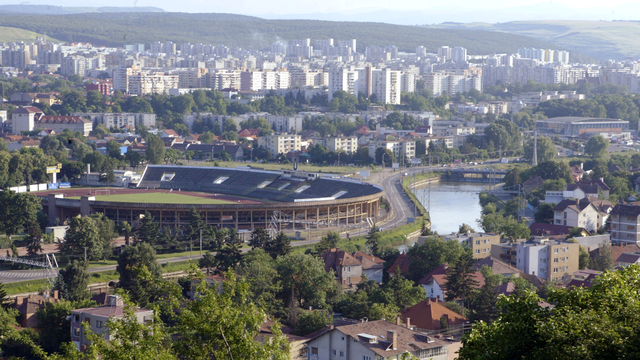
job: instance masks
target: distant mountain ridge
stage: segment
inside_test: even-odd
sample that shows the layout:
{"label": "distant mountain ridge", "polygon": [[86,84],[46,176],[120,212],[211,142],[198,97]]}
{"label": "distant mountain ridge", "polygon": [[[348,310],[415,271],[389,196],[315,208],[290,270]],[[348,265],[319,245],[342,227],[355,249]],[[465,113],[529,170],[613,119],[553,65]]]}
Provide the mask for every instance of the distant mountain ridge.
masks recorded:
{"label": "distant mountain ridge", "polygon": [[27,4],[21,5],[16,4],[14,5],[0,5],[0,13],[30,14],[49,15],[65,15],[83,13],[115,13],[138,12],[164,12],[163,9],[156,7],[67,7],[48,5],[31,5]]}
{"label": "distant mountain ridge", "polygon": [[330,38],[339,39],[357,39],[357,50],[363,53],[365,46],[379,46],[396,45],[400,51],[414,52],[416,47],[421,45],[434,52],[442,45],[467,47],[469,54],[485,54],[515,52],[519,47],[558,48],[549,42],[530,37],[497,32],[453,29],[443,29],[364,22],[335,22],[311,20],[267,20],[256,17],[232,14],[215,13],[197,14],[165,12],[145,13],[134,12],[114,13],[80,13],[65,15],[46,15],[4,14],[0,14],[0,24],[46,34],[62,41],[91,42],[97,45],[118,46],[134,43],[151,43],[155,41],[173,41],[178,44],[185,42],[220,44],[251,49],[268,49],[275,40],[288,40],[309,38],[313,40]]}

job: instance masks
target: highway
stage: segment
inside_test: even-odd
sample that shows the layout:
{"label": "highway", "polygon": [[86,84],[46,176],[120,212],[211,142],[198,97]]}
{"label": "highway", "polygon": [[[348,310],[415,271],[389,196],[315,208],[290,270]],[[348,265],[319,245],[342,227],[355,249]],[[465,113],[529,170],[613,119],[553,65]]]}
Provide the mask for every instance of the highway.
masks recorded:
{"label": "highway", "polygon": [[[433,169],[428,167],[419,167],[405,170],[398,170],[393,172],[389,169],[383,172],[373,174],[371,182],[377,183],[381,185],[385,192],[385,197],[388,201],[391,207],[389,217],[377,225],[384,230],[388,230],[406,224],[408,218],[414,217],[414,206],[411,200],[403,191],[401,182],[403,172],[411,174]],[[40,270],[22,270],[0,271],[0,282],[7,283],[41,279],[47,278],[44,269]],[[159,264],[187,261],[191,258],[195,260],[200,258],[199,251],[194,251],[194,256],[181,256],[161,259],[157,260]],[[117,265],[105,265],[107,266],[91,267],[88,271],[92,273],[115,270]],[[316,243],[319,239],[314,240],[296,241],[291,246],[301,246]],[[250,251],[246,247],[243,252]]]}

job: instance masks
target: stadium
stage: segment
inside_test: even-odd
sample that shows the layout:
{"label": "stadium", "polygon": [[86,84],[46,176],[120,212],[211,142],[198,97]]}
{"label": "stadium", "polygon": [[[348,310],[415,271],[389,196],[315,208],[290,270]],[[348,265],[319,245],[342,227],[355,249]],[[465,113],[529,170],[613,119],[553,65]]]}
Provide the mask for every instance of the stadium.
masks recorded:
{"label": "stadium", "polygon": [[270,223],[277,223],[278,230],[297,230],[323,228],[339,226],[356,227],[379,220],[383,191],[381,187],[356,180],[328,175],[295,171],[268,171],[250,168],[232,168],[164,165],[147,165],[141,179],[135,188],[115,188],[103,189],[81,188],[65,189],[38,193],[42,198],[42,204],[50,219],[58,219],[62,221],[74,216],[102,213],[118,224],[125,221],[135,226],[146,211],[163,227],[179,227],[188,224],[188,212],[194,207],[209,225],[247,230],[259,227],[268,228]]}

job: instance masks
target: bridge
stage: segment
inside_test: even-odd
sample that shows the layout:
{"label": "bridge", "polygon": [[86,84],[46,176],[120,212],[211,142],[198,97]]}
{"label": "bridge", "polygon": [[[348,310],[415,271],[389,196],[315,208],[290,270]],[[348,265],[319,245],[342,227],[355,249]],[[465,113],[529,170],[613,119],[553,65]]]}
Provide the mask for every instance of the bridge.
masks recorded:
{"label": "bridge", "polygon": [[503,179],[507,172],[506,170],[489,168],[481,169],[463,169],[442,168],[436,169],[432,171],[446,173],[445,175],[448,181],[473,182],[482,182],[496,184],[502,182]]}

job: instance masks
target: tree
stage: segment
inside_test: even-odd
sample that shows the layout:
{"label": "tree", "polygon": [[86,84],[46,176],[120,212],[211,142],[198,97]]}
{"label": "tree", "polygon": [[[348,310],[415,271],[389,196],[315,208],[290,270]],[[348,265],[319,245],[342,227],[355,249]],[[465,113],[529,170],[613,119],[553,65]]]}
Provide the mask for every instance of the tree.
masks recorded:
{"label": "tree", "polygon": [[459,228],[458,233],[475,233],[475,229],[474,229],[469,225],[465,223],[463,223]]}
{"label": "tree", "polygon": [[137,241],[145,242],[152,244],[157,242],[160,236],[159,229],[159,225],[155,221],[153,217],[150,212],[145,212],[144,217],[140,221],[137,231]]}
{"label": "tree", "polygon": [[99,256],[103,259],[109,258],[113,253],[113,249],[115,240],[118,236],[116,229],[115,224],[112,220],[108,218],[102,213],[94,213],[91,217],[95,223],[98,234],[98,245],[102,248],[99,250],[96,249],[96,253],[100,252]]}
{"label": "tree", "polygon": [[0,283],[0,307],[5,309],[9,307],[9,299],[3,283]]}
{"label": "tree", "polygon": [[534,215],[535,222],[538,223],[549,223],[549,224],[553,223],[554,214],[553,209],[556,205],[555,203],[544,203],[539,205]]}
{"label": "tree", "polygon": [[291,251],[290,241],[289,237],[283,232],[280,232],[275,238],[271,239],[265,244],[264,248],[265,252],[272,256],[275,260],[277,257],[286,255]]}
{"label": "tree", "polygon": [[[116,270],[120,276],[119,286],[129,292],[132,301],[143,307],[148,306],[153,296],[151,284],[153,280],[157,280],[161,278],[161,269],[156,260],[156,252],[148,243],[138,243],[133,246],[125,247],[118,258],[118,264]],[[139,275],[142,267],[146,268],[153,279],[147,279]]]}
{"label": "tree", "polygon": [[326,236],[322,237],[320,242],[316,244],[313,251],[311,251],[314,255],[321,256],[328,251],[333,248],[337,248],[340,240],[340,233],[333,231],[328,231]]}
{"label": "tree", "polygon": [[36,195],[28,193],[23,193],[17,194],[10,190],[0,191],[0,232],[4,232],[10,239],[12,235],[22,232],[29,222],[36,222],[37,218],[37,214],[42,208],[40,200]]}
{"label": "tree", "polygon": [[600,135],[595,135],[590,138],[585,144],[585,152],[594,158],[598,158],[602,157],[607,154],[607,150],[609,145],[609,141]]}
{"label": "tree", "polygon": [[333,317],[328,311],[320,310],[310,310],[308,311],[302,311],[298,316],[298,320],[295,329],[295,334],[301,336],[305,336],[319,330],[323,329],[327,326],[333,323]]}
{"label": "tree", "polygon": [[590,262],[590,258],[589,253],[584,247],[580,245],[579,250],[579,269],[581,270],[585,269],[589,266]]}
{"label": "tree", "polygon": [[410,279],[416,282],[422,279],[428,273],[443,263],[453,263],[464,253],[470,251],[457,241],[446,241],[437,236],[428,236],[421,245],[416,244],[410,248],[407,254],[411,261],[409,267]]}
{"label": "tree", "polygon": [[[546,137],[537,137],[537,161],[538,163],[546,161],[553,160],[557,154],[557,150],[553,142],[550,138]],[[524,151],[524,156],[526,160],[530,162],[533,157],[533,139],[525,144]]]}
{"label": "tree", "polygon": [[[2,351],[4,356],[8,358],[14,357],[25,358],[46,359],[47,355],[28,333],[17,329],[18,325],[15,320],[18,313],[14,310],[7,310],[3,308],[0,308],[0,351]],[[20,352],[19,354],[9,353],[10,347],[17,348]]]}
{"label": "tree", "polygon": [[137,169],[140,164],[144,159],[143,155],[139,152],[135,151],[128,151],[125,155],[125,159],[129,164],[129,166],[134,168]]}
{"label": "tree", "polygon": [[231,229],[228,234],[221,248],[220,248],[215,256],[218,270],[224,272],[236,266],[236,264],[240,261],[241,257],[240,246],[241,248],[241,242],[238,237],[236,229]]}
{"label": "tree", "polygon": [[49,302],[42,308],[37,311],[36,316],[38,320],[38,327],[40,334],[40,342],[44,350],[50,353],[59,352],[63,344],[71,342],[70,332],[61,330],[70,328],[70,320],[71,310],[75,309],[92,307],[96,306],[96,302],[89,300],[85,300],[78,302],[65,301],[55,302]]}
{"label": "tree", "polygon": [[297,300],[299,307],[304,307],[311,306],[315,308],[328,308],[327,299],[336,291],[335,274],[333,272],[326,272],[324,268],[324,262],[310,255],[293,253],[276,259],[276,267],[282,286],[280,297],[288,300],[289,306],[291,306],[292,297]]}
{"label": "tree", "polygon": [[165,148],[164,143],[160,137],[156,135],[152,134],[148,134],[146,139],[146,143],[145,158],[152,164],[160,164],[164,161],[165,157]]}
{"label": "tree", "polygon": [[188,224],[185,230],[185,240],[195,240],[199,238],[200,232],[204,229],[205,225],[201,215],[193,206],[189,211],[188,218]]}
{"label": "tree", "polygon": [[114,140],[109,140],[106,145],[107,151],[107,155],[111,157],[119,160],[122,158],[121,149],[121,145],[117,142]]}
{"label": "tree", "polygon": [[188,302],[180,314],[177,331],[182,335],[175,344],[177,354],[182,357],[196,360],[215,359],[272,359],[283,360],[289,358],[289,345],[276,320],[271,330],[273,336],[267,341],[261,342],[259,336],[259,330],[266,318],[265,313],[252,302],[249,293],[249,286],[246,281],[238,280],[232,271],[225,275],[223,290],[220,294],[217,289],[205,286],[205,282],[201,282],[197,290],[199,294],[198,301]]}
{"label": "tree", "polygon": [[251,238],[249,244],[252,248],[252,249],[261,248],[262,248],[269,242],[270,238],[268,231],[261,227],[255,227],[251,234]]}
{"label": "tree", "polygon": [[87,263],[76,260],[73,260],[64,268],[60,270],[55,286],[55,289],[59,290],[60,297],[68,301],[74,302],[84,300],[89,297],[89,293],[87,289],[90,278],[87,267]]}
{"label": "tree", "polygon": [[366,242],[365,244],[367,249],[367,253],[379,257],[381,250],[382,250],[380,244],[381,238],[381,234],[379,229],[375,223],[374,223],[370,230],[366,236]]}
{"label": "tree", "polygon": [[593,258],[593,269],[601,271],[613,270],[614,264],[613,254],[611,249],[611,245],[607,243],[604,243],[599,246],[598,252]]}
{"label": "tree", "polygon": [[65,254],[82,256],[84,258],[86,253],[86,259],[91,260],[96,260],[102,257],[104,248],[100,244],[100,240],[98,230],[94,221],[91,217],[86,216],[84,217],[75,217],[71,219],[70,223],[65,235],[65,241],[59,244],[60,251]]}
{"label": "tree", "polygon": [[426,292],[422,286],[415,286],[413,281],[403,278],[400,267],[397,266],[395,276],[390,279],[384,286],[384,292],[386,293],[387,301],[384,301],[388,304],[392,304],[400,308],[409,307],[414,305],[426,298]]}
{"label": "tree", "polygon": [[258,248],[246,253],[237,269],[237,273],[247,281],[252,299],[256,305],[264,309],[271,315],[282,314],[283,309],[283,300],[278,296],[282,288],[278,273],[276,269],[276,261],[262,249]]}
{"label": "tree", "polygon": [[43,250],[42,245],[43,237],[41,229],[39,224],[35,221],[30,221],[27,225],[27,234],[28,234],[27,238],[28,242],[27,247],[27,255],[31,256],[35,255]]}
{"label": "tree", "polygon": [[122,222],[119,228],[122,233],[123,233],[125,240],[125,245],[128,246],[130,245],[130,239],[132,231],[132,227],[127,221],[123,221],[125,222]]}
{"label": "tree", "polygon": [[206,274],[209,275],[216,266],[216,264],[215,255],[210,252],[206,252],[203,256],[199,261],[199,267],[201,268],[205,268],[206,270]]}
{"label": "tree", "polygon": [[458,258],[458,260],[447,270],[446,277],[446,283],[445,287],[446,291],[445,298],[447,301],[451,301],[461,299],[463,307],[464,308],[465,299],[469,299],[472,293],[479,284],[474,278],[472,267],[473,263],[471,254],[465,253]]}
{"label": "tree", "polygon": [[640,352],[635,336],[636,330],[640,325],[640,304],[636,301],[638,288],[637,280],[640,275],[640,266],[633,265],[617,271],[601,274],[590,288],[554,289],[550,290],[549,301],[556,305],[552,309],[544,308],[539,305],[541,299],[535,293],[528,291],[519,296],[501,297],[497,305],[504,310],[501,317],[489,325],[485,323],[477,323],[471,332],[463,338],[463,345],[459,353],[459,360],[486,358],[497,359],[591,359],[636,357]]}

